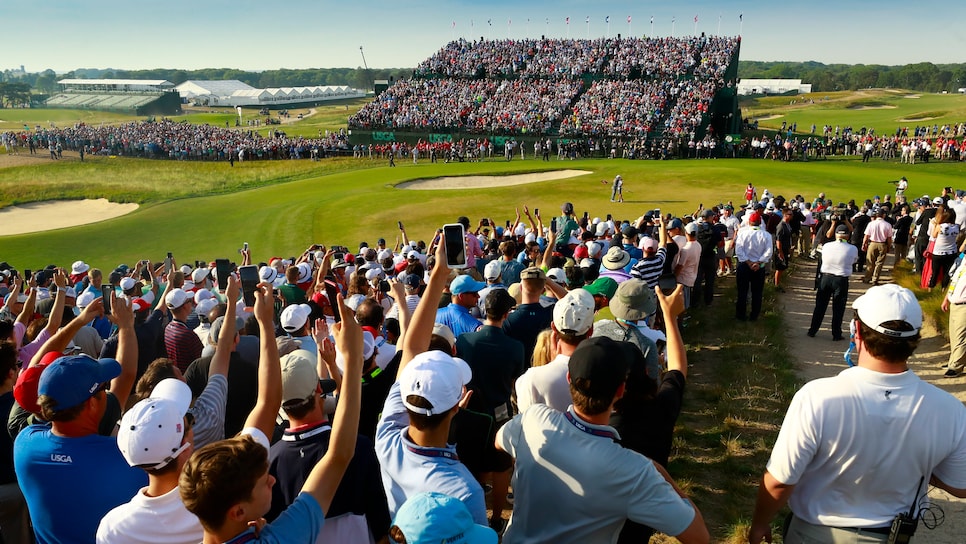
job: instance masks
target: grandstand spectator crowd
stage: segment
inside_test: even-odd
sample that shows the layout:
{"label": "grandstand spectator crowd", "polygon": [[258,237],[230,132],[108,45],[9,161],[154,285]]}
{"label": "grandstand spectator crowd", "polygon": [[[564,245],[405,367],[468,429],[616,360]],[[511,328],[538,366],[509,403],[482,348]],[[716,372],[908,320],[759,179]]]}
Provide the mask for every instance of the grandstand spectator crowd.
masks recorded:
{"label": "grandstand spectator crowd", "polygon": [[430,130],[456,130],[500,134],[559,134],[569,136],[615,136],[625,138],[659,133],[661,127],[674,136],[692,132],[703,123],[714,94],[726,85],[724,73],[733,62],[738,39],[700,36],[684,38],[604,38],[592,40],[565,39],[452,41],[416,68],[413,78],[399,82],[349,119],[350,127],[367,129]]}
{"label": "grandstand spectator crowd", "polygon": [[7,152],[16,153],[26,150],[31,154],[48,149],[67,150],[89,154],[159,159],[209,161],[321,158],[328,153],[347,152],[350,148],[345,130],[330,133],[318,138],[290,137],[278,129],[271,130],[264,136],[253,130],[235,130],[203,124],[163,120],[135,122],[118,125],[88,125],[83,123],[64,128],[38,128],[33,131],[9,131],[2,134],[2,143],[9,146]]}

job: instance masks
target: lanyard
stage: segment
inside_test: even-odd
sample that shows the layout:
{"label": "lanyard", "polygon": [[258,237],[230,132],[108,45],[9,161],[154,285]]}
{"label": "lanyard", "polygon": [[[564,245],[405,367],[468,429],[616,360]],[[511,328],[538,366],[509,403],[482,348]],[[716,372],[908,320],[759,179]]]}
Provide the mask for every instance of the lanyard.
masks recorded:
{"label": "lanyard", "polygon": [[417,446],[406,445],[406,448],[412,453],[426,457],[434,457],[438,458],[440,457],[455,461],[460,461],[456,453],[447,450],[422,448]]}
{"label": "lanyard", "polygon": [[609,438],[616,442],[619,442],[619,438],[614,432],[605,430],[588,427],[588,426],[579,421],[568,411],[565,415],[569,422],[575,426],[578,430],[591,435],[600,437]]}
{"label": "lanyard", "polygon": [[370,372],[362,377],[362,384],[366,384],[370,382],[380,375],[384,370],[378,366]]}

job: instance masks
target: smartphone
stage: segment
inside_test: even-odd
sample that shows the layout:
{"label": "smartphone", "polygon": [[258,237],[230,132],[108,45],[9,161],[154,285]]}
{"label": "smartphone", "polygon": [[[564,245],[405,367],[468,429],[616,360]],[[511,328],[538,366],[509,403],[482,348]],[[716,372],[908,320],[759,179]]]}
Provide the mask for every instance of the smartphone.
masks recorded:
{"label": "smartphone", "polygon": [[227,287],[228,280],[232,270],[231,262],[227,259],[215,259],[216,269],[216,278],[219,292],[224,292]]}
{"label": "smartphone", "polygon": [[508,229],[511,228],[511,222],[512,221],[508,220],[506,222],[506,227],[504,227]]}
{"label": "smartphone", "polygon": [[590,218],[589,217],[589,212],[587,211],[586,210],[583,214],[583,218],[586,219]]}
{"label": "smartphone", "polygon": [[489,220],[484,218],[483,220],[482,218],[482,225],[487,227],[490,226],[489,221]]}
{"label": "smartphone", "polygon": [[385,294],[385,293],[389,293],[391,289],[389,282],[386,280],[380,280],[378,286],[380,291]]}
{"label": "smartphone", "polygon": [[244,242],[243,245],[243,250],[247,252],[249,250],[249,246],[248,242]]}
{"label": "smartphone", "polygon": [[341,322],[340,308],[339,307],[337,297],[339,289],[335,281],[331,276],[327,276],[324,281],[324,289],[331,306],[335,324]]}
{"label": "smartphone", "polygon": [[[447,267],[453,269],[459,269],[466,268],[465,230],[462,224],[446,224],[443,228],[443,235],[447,257]],[[511,225],[507,221],[507,229]]]}
{"label": "smartphone", "polygon": [[30,281],[32,277],[32,270],[30,269],[25,269],[24,272],[24,281]]}
{"label": "smartphone", "polygon": [[607,221],[611,221],[612,219],[612,214],[607,214],[606,219]]}
{"label": "smartphone", "polygon": [[164,274],[170,274],[172,269],[173,260],[172,252],[167,252],[167,256],[164,261]]}
{"label": "smartphone", "polygon": [[550,230],[553,234],[557,232],[557,219],[556,217],[551,219]]}
{"label": "smartphone", "polygon": [[534,211],[534,215],[539,216],[539,208],[535,208]]}
{"label": "smartphone", "polygon": [[105,315],[111,315],[112,311],[111,296],[114,292],[114,287],[110,285],[102,285],[101,290],[102,294],[104,311]]}
{"label": "smartphone", "polygon": [[255,301],[254,293],[260,281],[257,265],[246,265],[238,268],[245,306],[249,308],[254,307]]}
{"label": "smartphone", "polygon": [[142,265],[141,276],[142,280],[148,282],[152,282],[152,274],[148,264],[146,263]]}
{"label": "smartphone", "polygon": [[397,221],[398,228],[399,230],[403,230],[403,225],[401,221]]}

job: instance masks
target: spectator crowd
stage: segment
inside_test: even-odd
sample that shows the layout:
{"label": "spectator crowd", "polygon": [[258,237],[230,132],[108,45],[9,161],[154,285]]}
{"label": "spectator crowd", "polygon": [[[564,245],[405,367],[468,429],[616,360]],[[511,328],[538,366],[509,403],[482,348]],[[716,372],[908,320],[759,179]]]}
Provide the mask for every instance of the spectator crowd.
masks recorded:
{"label": "spectator crowd", "polygon": [[[463,243],[443,243],[438,232],[426,241],[411,240],[401,222],[395,248],[382,238],[348,247],[312,244],[299,256],[252,258],[256,248],[243,248],[239,263],[213,259],[180,265],[174,256],[101,270],[79,260],[30,271],[11,254],[0,265],[0,362],[5,373],[1,407],[9,412],[1,528],[6,542],[30,542],[31,526],[38,542],[183,542],[249,540],[272,542],[429,542],[473,533],[472,542],[584,541],[639,542],[658,530],[689,544],[710,539],[699,508],[682,493],[667,470],[676,419],[683,412],[688,366],[683,339],[694,307],[720,303],[716,280],[736,275],[735,321],[759,319],[765,283],[784,290],[784,273],[793,259],[818,259],[815,309],[808,336],[821,332],[830,301],[832,340],[843,339],[844,299],[853,272],[871,285],[885,282],[885,256],[895,255],[895,267],[912,260],[925,288],[946,288],[951,305],[966,299],[966,280],[957,264],[966,220],[966,190],[907,201],[908,181],[904,177],[893,195],[835,204],[828,196],[783,198],[749,184],[743,199],[676,216],[653,210],[631,219],[579,217],[569,201],[550,222],[526,207],[507,222],[458,217]],[[878,531],[904,504],[882,506],[872,518],[837,522],[834,531]],[[887,314],[879,302],[872,313],[857,304],[862,342]],[[792,478],[778,463],[789,446],[780,439],[762,485]],[[765,539],[771,506],[760,497],[751,536]],[[944,464],[932,476],[955,495],[966,483]],[[792,495],[793,523],[823,524]],[[951,354],[947,376],[959,375],[966,361],[960,350]],[[922,326],[917,303],[899,316],[914,328]],[[870,298],[896,296],[907,305],[907,294],[869,290]],[[877,349],[872,343],[858,352],[860,368]],[[620,195],[623,179],[616,177],[612,195]],[[69,511],[61,506],[79,492]],[[596,316],[607,307],[613,320]]]}

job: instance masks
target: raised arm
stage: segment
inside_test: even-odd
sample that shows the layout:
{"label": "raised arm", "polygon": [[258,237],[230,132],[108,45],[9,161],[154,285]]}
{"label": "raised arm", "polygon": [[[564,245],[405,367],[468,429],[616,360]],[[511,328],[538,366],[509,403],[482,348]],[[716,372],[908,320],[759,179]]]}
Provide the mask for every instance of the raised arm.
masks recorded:
{"label": "raised arm", "polygon": [[403,356],[397,373],[397,377],[401,374],[404,368],[415,356],[428,350],[431,339],[437,309],[436,302],[440,300],[450,271],[446,264],[445,244],[439,244],[436,249],[436,264],[432,270],[428,284],[415,311],[407,333],[402,343],[403,349]]}
{"label": "raised arm", "polygon": [[258,369],[258,391],[256,404],[246,420],[245,427],[256,427],[269,437],[273,435],[276,417],[280,408],[282,399],[280,362],[277,345],[274,340],[275,330],[273,319],[274,308],[272,286],[264,282],[259,284],[254,293],[255,297],[254,313],[260,329],[260,355]]}
{"label": "raised arm", "polygon": [[239,285],[233,274],[230,273],[225,291],[227,301],[226,308],[216,347],[209,368],[209,378],[219,374],[227,378],[231,354],[236,335],[236,308],[239,295]]}
{"label": "raised arm", "polygon": [[547,246],[544,251],[540,265],[543,268],[549,269],[550,262],[555,248],[556,242],[557,233],[552,231],[548,235],[546,242],[547,242]]}
{"label": "raised arm", "polygon": [[670,296],[665,296],[659,287],[655,286],[655,292],[660,304],[665,321],[667,342],[666,349],[666,358],[668,370],[678,370],[686,379],[688,370],[688,366],[685,346],[678,326],[677,319],[684,311],[683,285],[679,284]]}
{"label": "raised arm", "polygon": [[32,276],[28,283],[29,291],[26,300],[20,313],[17,318],[16,322],[22,323],[24,326],[28,325],[34,313],[37,294],[37,284],[34,278]]}
{"label": "raised arm", "polygon": [[[340,483],[346,469],[354,454],[359,423],[363,358],[362,328],[354,320],[348,319],[334,325],[333,329],[337,348],[342,355],[345,362],[345,376],[333,422],[330,444],[327,452],[306,478],[302,491],[311,494],[318,502],[323,512],[328,512],[333,497]],[[340,294],[337,299],[341,315],[350,315],[343,298]]]}
{"label": "raised arm", "polygon": [[62,322],[66,296],[67,277],[62,270],[58,269],[54,272],[53,280],[57,288],[54,304],[49,315],[47,326],[44,328],[51,337],[59,329]]}
{"label": "raised arm", "polygon": [[397,340],[397,344],[401,344],[412,318],[406,299],[405,288],[397,279],[390,279],[389,282],[391,291],[394,297],[395,303],[397,307],[398,317],[400,328],[399,340]]}
{"label": "raised arm", "polygon": [[21,277],[17,277],[13,279],[13,281],[9,293],[7,300],[0,309],[5,309],[12,305],[16,301],[19,296],[23,281]]}
{"label": "raised arm", "polygon": [[68,325],[60,329],[50,338],[43,345],[34,355],[27,367],[37,365],[48,352],[63,352],[80,329],[100,314],[103,308],[102,298],[98,297],[87,306],[76,319],[72,320]]}
{"label": "raised arm", "polygon": [[129,301],[125,298],[117,298],[112,291],[112,310],[111,319],[117,327],[118,344],[117,349],[117,359],[121,367],[121,374],[112,380],[110,390],[116,397],[122,409],[126,408],[127,401],[137,377],[138,363],[138,347],[136,335],[134,329],[134,315]]}

